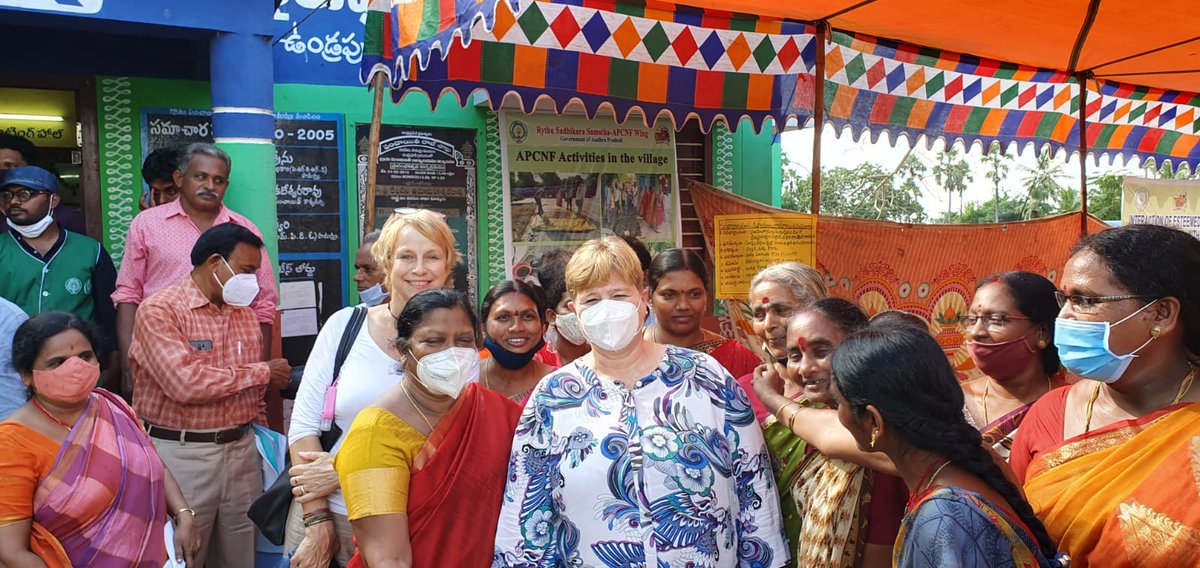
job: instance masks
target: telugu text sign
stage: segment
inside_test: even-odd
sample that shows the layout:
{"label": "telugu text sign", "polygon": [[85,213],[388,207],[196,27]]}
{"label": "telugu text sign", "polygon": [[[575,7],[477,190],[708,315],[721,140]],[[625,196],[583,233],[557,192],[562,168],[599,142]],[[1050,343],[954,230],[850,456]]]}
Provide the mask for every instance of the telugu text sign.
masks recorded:
{"label": "telugu text sign", "polygon": [[811,265],[815,265],[816,247],[816,215],[798,214],[767,214],[717,215],[714,219],[714,246],[716,297],[723,299],[746,299],[750,281],[757,272],[772,264],[785,261],[796,261]]}

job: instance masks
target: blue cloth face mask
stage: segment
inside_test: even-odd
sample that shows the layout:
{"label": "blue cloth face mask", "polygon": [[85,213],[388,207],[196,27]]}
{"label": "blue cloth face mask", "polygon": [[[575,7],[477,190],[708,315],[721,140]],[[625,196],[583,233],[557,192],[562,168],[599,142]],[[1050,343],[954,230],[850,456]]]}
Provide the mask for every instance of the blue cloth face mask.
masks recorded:
{"label": "blue cloth face mask", "polygon": [[359,297],[366,306],[371,307],[381,304],[389,298],[388,292],[384,291],[381,284],[377,284],[367,289],[359,292]]}
{"label": "blue cloth face mask", "polygon": [[1085,321],[1056,318],[1054,342],[1063,366],[1070,372],[1083,378],[1109,383],[1119,380],[1139,351],[1156,338],[1152,335],[1146,342],[1128,354],[1118,355],[1112,352],[1109,341],[1112,328],[1123,323],[1144,310],[1155,302],[1152,302],[1114,323],[1103,321]]}

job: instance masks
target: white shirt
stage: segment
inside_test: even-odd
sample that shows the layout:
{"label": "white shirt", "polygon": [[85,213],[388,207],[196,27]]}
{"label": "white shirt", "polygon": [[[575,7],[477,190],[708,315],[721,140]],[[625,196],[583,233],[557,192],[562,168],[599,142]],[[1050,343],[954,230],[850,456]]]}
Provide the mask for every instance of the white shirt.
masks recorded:
{"label": "white shirt", "polygon": [[[365,320],[341,368],[334,410],[334,421],[345,433],[349,430],[354,419],[361,410],[370,405],[386,391],[397,384],[403,375],[401,363],[390,356],[377,345],[368,330],[368,324]],[[321,417],[325,402],[325,394],[333,379],[332,374],[337,349],[354,309],[349,306],[331,315],[319,333],[306,364],[302,380],[294,404],[288,436],[289,444],[308,436],[319,436],[321,432]],[[346,515],[346,505],[339,489],[328,497],[329,507],[335,513]],[[336,455],[345,436],[331,448],[330,455]]]}
{"label": "white shirt", "polygon": [[497,533],[493,567],[534,566],[642,566],[662,568],[758,566],[772,568],[786,564],[789,557],[770,460],[745,392],[715,360],[704,354],[668,345],[661,366],[630,389],[620,382],[601,380],[580,358],[539,381],[519,419],[508,469],[509,475]]}

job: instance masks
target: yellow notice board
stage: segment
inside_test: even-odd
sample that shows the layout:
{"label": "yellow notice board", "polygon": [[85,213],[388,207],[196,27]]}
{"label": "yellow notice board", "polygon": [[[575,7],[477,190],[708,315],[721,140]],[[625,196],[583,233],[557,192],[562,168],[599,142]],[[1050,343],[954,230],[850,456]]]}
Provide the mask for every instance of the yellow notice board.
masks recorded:
{"label": "yellow notice board", "polygon": [[1149,179],[1126,177],[1124,181],[1121,225],[1136,224],[1150,224],[1166,226],[1181,229],[1200,239],[1200,180],[1179,180]]}
{"label": "yellow notice board", "polygon": [[756,273],[769,265],[784,261],[796,261],[815,266],[816,246],[816,227],[817,219],[815,215],[796,213],[792,214],[757,214],[715,215],[714,223],[715,294],[717,298],[746,300],[750,281]]}

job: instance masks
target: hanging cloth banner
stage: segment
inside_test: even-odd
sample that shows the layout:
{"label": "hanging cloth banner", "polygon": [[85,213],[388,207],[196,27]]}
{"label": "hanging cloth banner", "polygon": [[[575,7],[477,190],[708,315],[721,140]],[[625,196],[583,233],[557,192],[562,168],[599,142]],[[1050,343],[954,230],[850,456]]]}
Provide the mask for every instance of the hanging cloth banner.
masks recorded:
{"label": "hanging cloth banner", "polygon": [[[578,4],[575,0],[488,0],[461,3],[458,13],[445,13],[437,0],[373,0],[368,20],[367,43],[362,69],[364,83],[375,70],[389,74],[397,101],[410,90],[428,92],[436,105],[441,93],[454,92],[461,104],[475,91],[485,92],[494,111],[510,96],[528,114],[541,97],[553,102],[557,111],[576,99],[590,116],[610,107],[622,121],[635,108],[651,119],[667,116],[678,129],[693,115],[706,132],[717,119],[736,129],[743,118],[750,119],[755,129],[780,128],[793,118],[804,126],[813,114],[816,49],[815,27],[809,23],[676,5],[604,2]],[[1037,68],[835,30],[825,45],[825,109],[828,123],[862,134],[915,137],[989,147],[993,144],[1076,153],[1079,149],[1080,83],[1066,71]],[[1087,149],[1092,158],[1119,156],[1200,167],[1200,95],[1091,79],[1087,86]]]}
{"label": "hanging cloth banner", "polygon": [[[965,349],[961,323],[966,316],[976,283],[984,277],[1000,272],[1019,270],[1037,273],[1056,283],[1079,233],[1078,213],[1023,222],[973,225],[915,225],[822,216],[817,223],[816,269],[824,275],[830,294],[855,301],[871,315],[889,309],[900,309],[923,317],[957,370],[969,373],[975,369]],[[714,224],[718,215],[772,214],[795,215],[792,211],[770,207],[700,183],[691,184],[691,193],[709,251],[714,250]],[[749,305],[743,299],[725,304],[743,340],[751,337]],[[1101,220],[1089,217],[1089,234],[1108,228]]]}

